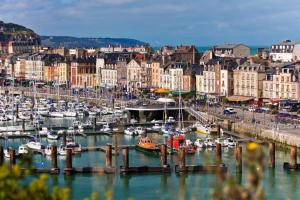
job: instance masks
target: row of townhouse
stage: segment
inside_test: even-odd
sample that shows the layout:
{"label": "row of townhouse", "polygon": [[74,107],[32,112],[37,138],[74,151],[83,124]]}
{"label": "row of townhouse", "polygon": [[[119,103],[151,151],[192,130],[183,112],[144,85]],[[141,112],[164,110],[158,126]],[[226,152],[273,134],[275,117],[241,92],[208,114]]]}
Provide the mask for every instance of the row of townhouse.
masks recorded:
{"label": "row of townhouse", "polygon": [[238,96],[258,98],[279,99],[291,99],[300,100],[300,63],[294,63],[278,65],[268,67],[264,65],[230,59],[222,59],[218,58],[216,59],[212,59],[203,66],[203,71],[200,71],[200,75],[196,75],[196,89],[197,93],[201,93],[212,94],[222,96]]}
{"label": "row of townhouse", "polygon": [[19,56],[13,68],[15,78],[43,81],[46,82],[57,81],[61,84],[66,84],[73,87],[82,88],[107,87],[111,88],[118,87],[126,88],[130,91],[136,91],[142,88],[163,88],[173,90],[194,90],[199,94],[203,93],[221,96],[241,96],[257,98],[288,99],[300,99],[299,79],[300,75],[299,71],[300,67],[300,63],[292,63],[280,64],[272,63],[268,66],[252,62],[251,59],[244,59],[228,57],[212,57],[202,64],[195,64],[184,61],[169,61],[165,63],[160,59],[145,59],[145,57],[133,57],[127,54],[109,53],[96,56],[91,56],[68,59],[58,54],[43,54],[39,53],[20,57]]}

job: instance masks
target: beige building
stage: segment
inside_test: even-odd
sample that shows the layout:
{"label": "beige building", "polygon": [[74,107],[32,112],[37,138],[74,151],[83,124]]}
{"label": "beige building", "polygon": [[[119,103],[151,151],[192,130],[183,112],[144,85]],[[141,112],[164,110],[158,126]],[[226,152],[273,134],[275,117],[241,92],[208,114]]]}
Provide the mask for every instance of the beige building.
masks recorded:
{"label": "beige building", "polygon": [[239,66],[235,69],[233,73],[234,83],[234,95],[243,96],[253,97],[258,98],[262,97],[263,93],[263,82],[265,78],[265,66],[257,64],[252,64],[246,63],[244,64]]}
{"label": "beige building", "polygon": [[151,84],[153,88],[159,88],[160,86],[160,70],[161,72],[160,68],[161,66],[159,61],[153,61],[151,64],[152,71]]}
{"label": "beige building", "polygon": [[141,62],[137,60],[133,59],[127,64],[127,83],[128,89],[129,91],[133,91],[137,89],[142,87],[142,69]]}
{"label": "beige building", "polygon": [[197,94],[202,93],[204,93],[204,88],[203,88],[204,86],[204,82],[203,84],[204,79],[203,74],[203,70],[200,74],[196,75],[196,90]]}
{"label": "beige building", "polygon": [[265,98],[278,99],[294,99],[299,100],[299,89],[298,76],[298,72],[295,67],[296,66],[285,66],[281,68],[278,67],[275,69],[266,74],[266,79],[263,83],[263,97]]}
{"label": "beige building", "polygon": [[68,85],[70,81],[71,73],[71,63],[67,61],[63,61],[65,62],[59,62],[57,66],[57,70],[59,82],[59,84],[64,84]]}

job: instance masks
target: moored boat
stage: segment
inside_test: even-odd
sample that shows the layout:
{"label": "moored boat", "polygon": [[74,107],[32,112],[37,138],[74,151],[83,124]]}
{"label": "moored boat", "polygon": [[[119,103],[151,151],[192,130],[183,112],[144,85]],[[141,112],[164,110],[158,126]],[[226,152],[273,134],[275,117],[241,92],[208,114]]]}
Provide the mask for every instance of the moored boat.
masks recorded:
{"label": "moored boat", "polygon": [[143,152],[152,154],[156,154],[158,155],[160,150],[158,146],[156,145],[158,144],[153,143],[151,139],[148,137],[144,137],[140,138],[139,142],[136,146],[136,149]]}

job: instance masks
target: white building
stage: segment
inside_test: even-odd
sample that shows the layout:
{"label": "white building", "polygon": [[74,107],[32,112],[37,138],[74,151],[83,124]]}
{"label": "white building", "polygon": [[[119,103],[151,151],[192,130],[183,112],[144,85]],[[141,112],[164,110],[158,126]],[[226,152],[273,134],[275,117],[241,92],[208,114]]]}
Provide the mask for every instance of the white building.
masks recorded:
{"label": "white building", "polygon": [[270,54],[269,54],[273,62],[274,61],[285,62],[289,62],[296,61],[300,59],[300,42],[293,42],[289,40],[287,40],[280,43],[272,45],[270,50]]}
{"label": "white building", "polygon": [[106,59],[102,58],[97,58],[96,63],[96,69],[97,85],[101,86],[102,87],[107,87],[111,88],[117,85],[117,75],[116,62],[110,62],[104,60]]}

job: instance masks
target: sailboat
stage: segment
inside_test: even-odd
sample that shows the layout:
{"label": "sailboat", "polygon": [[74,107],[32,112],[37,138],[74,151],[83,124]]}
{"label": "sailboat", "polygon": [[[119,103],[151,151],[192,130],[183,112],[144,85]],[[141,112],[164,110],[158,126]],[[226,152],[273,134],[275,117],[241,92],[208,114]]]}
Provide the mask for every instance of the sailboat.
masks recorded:
{"label": "sailboat", "polygon": [[[36,137],[31,138],[30,141],[25,145],[29,148],[35,150],[41,150],[45,148],[45,147],[40,141],[41,138],[40,137],[39,131],[37,131],[36,129]],[[34,81],[34,106],[36,106],[36,85]],[[39,123],[37,126],[38,130],[39,130]]]}
{"label": "sailboat", "polygon": [[165,101],[164,108],[163,118],[164,122],[162,125],[161,130],[162,134],[168,134],[171,128],[167,122],[167,101]]}
{"label": "sailboat", "polygon": [[185,134],[189,132],[191,130],[187,130],[189,129],[184,127],[183,118],[182,100],[181,90],[179,88],[179,97],[178,102],[179,106],[178,115],[178,124],[176,128],[176,130],[177,132]]}

